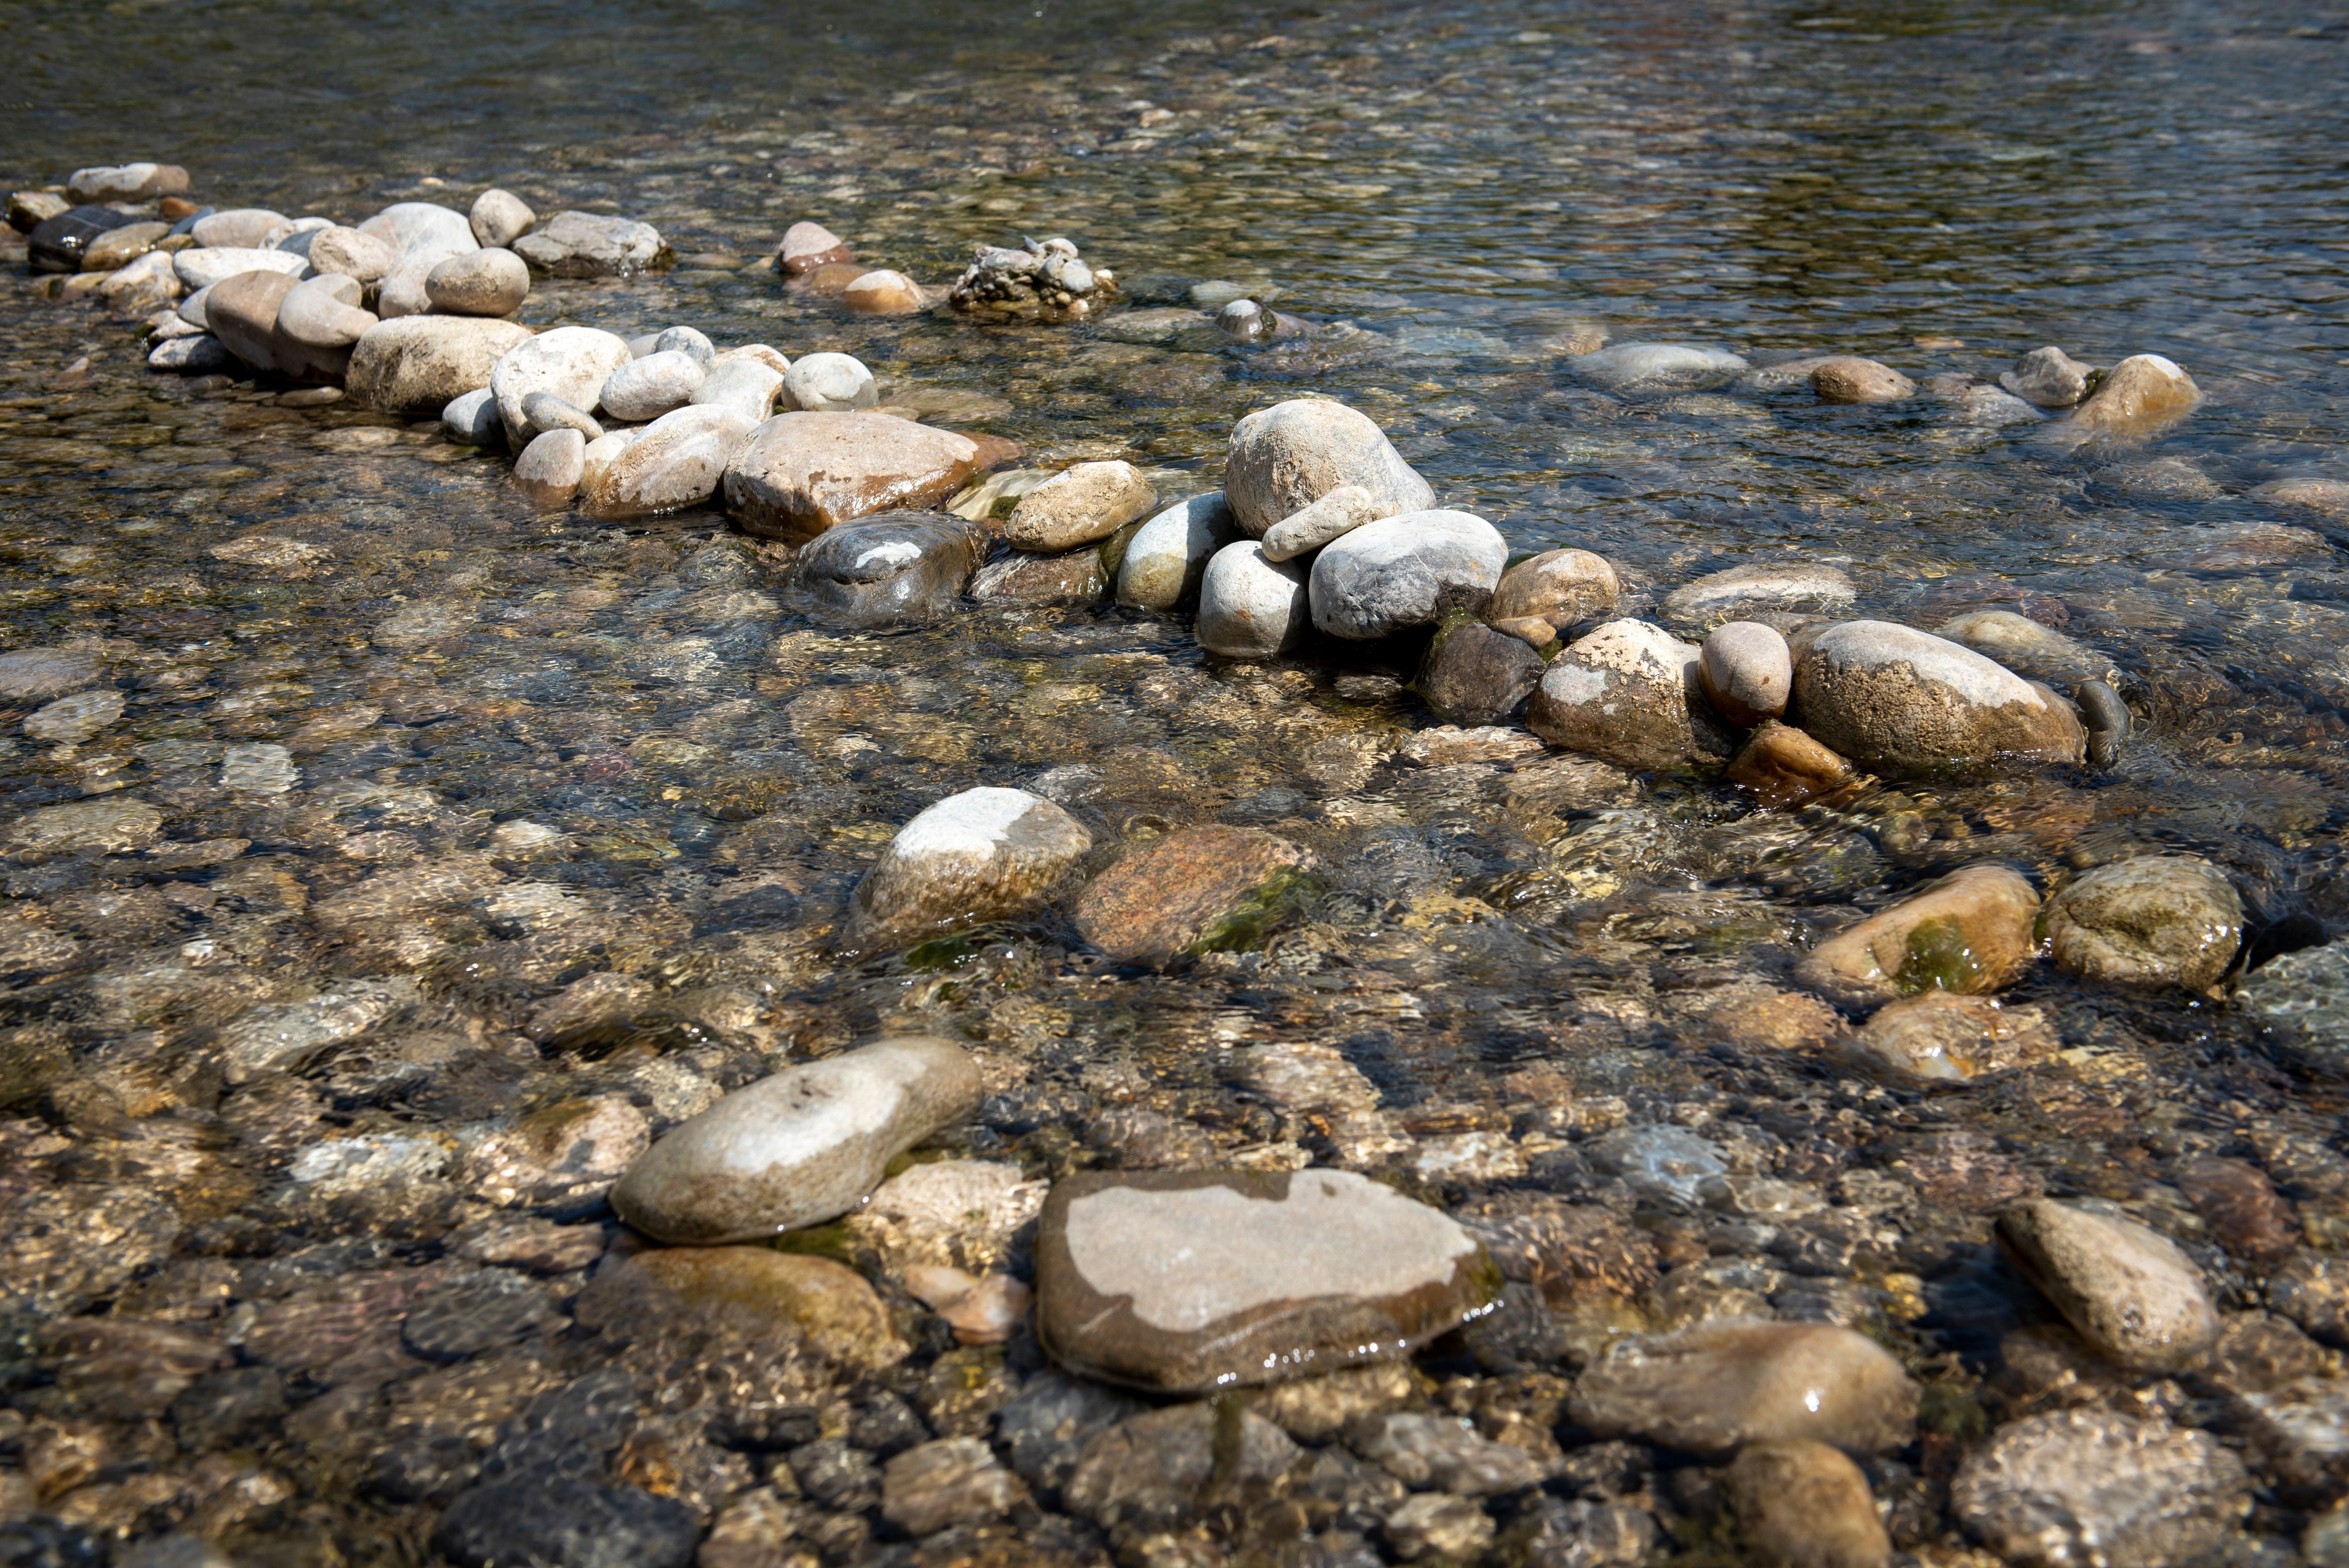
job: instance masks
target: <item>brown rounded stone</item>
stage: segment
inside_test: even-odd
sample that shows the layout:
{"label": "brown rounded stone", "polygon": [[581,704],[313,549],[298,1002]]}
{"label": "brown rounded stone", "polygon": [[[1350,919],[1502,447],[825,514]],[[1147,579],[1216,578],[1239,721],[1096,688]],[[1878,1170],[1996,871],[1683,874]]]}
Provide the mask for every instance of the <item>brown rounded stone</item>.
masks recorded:
{"label": "brown rounded stone", "polygon": [[1852,784],[1858,776],[1846,760],[1800,729],[1773,719],[1758,726],[1725,771],[1725,778],[1754,791],[1764,805],[1782,810],[1795,807]]}
{"label": "brown rounded stone", "polygon": [[849,264],[854,261],[853,251],[838,236],[821,224],[804,220],[793,222],[784,232],[774,263],[777,270],[788,277],[799,277],[829,264]]}
{"label": "brown rounded stone", "polygon": [[1663,1446],[1700,1453],[1723,1453],[1762,1440],[1814,1439],[1853,1452],[1885,1452],[1911,1441],[1920,1391],[1891,1355],[1856,1331],[1818,1324],[1722,1320],[1699,1325],[1669,1337],[1619,1340],[1586,1367],[1570,1408],[1576,1419],[1603,1438],[1634,1434]]}
{"label": "brown rounded stone", "polygon": [[2075,422],[2095,429],[2120,432],[2139,432],[2160,428],[2183,416],[2200,401],[2202,396],[2188,372],[2173,362],[2158,355],[2136,355],[2121,361],[2104,378],[2073,415]]}
{"label": "brown rounded stone", "polygon": [[1130,851],[1086,888],[1074,911],[1075,925],[1083,938],[1119,961],[1162,966],[1182,954],[1249,938],[1277,891],[1315,863],[1309,851],[1259,830],[1220,826],[1184,829]]}
{"label": "brown rounded stone", "polygon": [[1492,623],[1537,616],[1559,630],[1579,620],[1612,612],[1620,597],[1620,581],[1611,563],[1594,552],[1578,549],[1547,551],[1509,566],[1504,573],[1485,613]]}
{"label": "brown rounded stone", "polygon": [[2040,900],[2030,882],[2018,872],[2002,864],[1968,866],[1821,944],[1797,965],[1796,977],[1824,993],[1854,1002],[1884,1001],[1933,988],[1979,995],[1995,992],[2020,978],[2037,958],[2034,927]]}
{"label": "brown rounded stone", "polygon": [[1819,363],[1811,372],[1810,384],[1820,401],[1839,404],[1857,404],[1897,401],[1915,395],[1916,384],[1906,376],[1877,361],[1858,356],[1835,356]]}
{"label": "brown rounded stone", "polygon": [[855,313],[873,315],[899,315],[916,313],[924,308],[924,298],[919,285],[903,273],[886,269],[864,272],[841,291],[842,303]]}
{"label": "brown rounded stone", "polygon": [[[802,1336],[812,1347],[837,1365],[865,1371],[903,1361],[909,1351],[872,1286],[857,1273],[833,1260],[750,1245],[647,1250],[620,1264],[617,1271],[633,1271],[689,1309],[763,1319],[776,1329]],[[582,1321],[593,1316],[593,1309],[583,1304]]]}
{"label": "brown rounded stone", "polygon": [[1748,1551],[1767,1568],[1886,1568],[1892,1547],[1865,1475],[1849,1457],[1826,1443],[1799,1439],[1754,1443],[1742,1450],[1724,1476],[1724,1491]]}
{"label": "brown rounded stone", "polygon": [[2252,1263],[2271,1265],[2292,1256],[2302,1242],[2302,1226],[2292,1204],[2278,1192],[2264,1171],[2241,1161],[2205,1155],[2185,1162],[2176,1172],[2175,1182],[2208,1224],[2209,1235],[2229,1253]]}
{"label": "brown rounded stone", "polygon": [[957,433],[874,412],[793,412],[778,415],[757,427],[730,461],[722,480],[722,492],[728,511],[748,532],[788,540],[809,539],[843,521],[886,510],[930,507],[952,495],[972,473],[995,459],[982,442]]}
{"label": "brown rounded stone", "polygon": [[825,263],[798,276],[795,281],[807,291],[826,297],[838,297],[871,270],[859,263],[849,262]]}

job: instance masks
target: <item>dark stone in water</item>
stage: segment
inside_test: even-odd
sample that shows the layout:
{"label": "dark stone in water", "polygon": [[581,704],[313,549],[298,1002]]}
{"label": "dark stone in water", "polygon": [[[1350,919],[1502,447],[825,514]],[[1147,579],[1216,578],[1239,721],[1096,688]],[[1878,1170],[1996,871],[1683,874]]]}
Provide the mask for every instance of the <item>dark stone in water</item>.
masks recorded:
{"label": "dark stone in water", "polygon": [[961,594],[987,552],[987,541],[980,528],[947,513],[897,513],[844,523],[823,533],[801,549],[792,564],[789,582],[813,619],[858,629],[929,619],[949,609]]}
{"label": "dark stone in water", "polygon": [[433,1542],[445,1555],[468,1568],[492,1568],[521,1563],[546,1564],[550,1568],[682,1568],[693,1560],[698,1532],[693,1513],[684,1503],[629,1486],[607,1487],[572,1477],[523,1478],[477,1486],[459,1497],[443,1518]]}
{"label": "dark stone in water", "polygon": [[36,224],[28,238],[30,267],[34,273],[77,273],[81,270],[82,258],[91,242],[106,232],[138,220],[102,206],[79,206]]}
{"label": "dark stone in water", "polygon": [[1498,724],[1518,713],[1540,681],[1545,665],[1540,655],[1523,641],[1476,623],[1459,623],[1446,629],[1436,641],[1417,685],[1430,707],[1445,721],[1467,727]]}

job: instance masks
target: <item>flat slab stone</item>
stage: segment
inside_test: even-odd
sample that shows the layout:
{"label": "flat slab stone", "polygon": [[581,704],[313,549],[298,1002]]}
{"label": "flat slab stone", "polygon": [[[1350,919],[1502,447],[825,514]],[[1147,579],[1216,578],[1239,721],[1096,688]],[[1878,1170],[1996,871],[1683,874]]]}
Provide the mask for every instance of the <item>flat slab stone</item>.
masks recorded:
{"label": "flat slab stone", "polygon": [[1197,1392],[1262,1384],[1398,1356],[1487,1311],[1500,1291],[1501,1276],[1475,1237],[1444,1214],[1354,1173],[1318,1169],[1294,1172],[1205,1171],[1085,1172],[1058,1182],[1043,1208],[1037,1243],[1038,1335],[1048,1352],[1074,1371],[1111,1382],[1167,1392]]}
{"label": "flat slab stone", "polygon": [[1179,830],[1140,846],[1096,878],[1074,906],[1075,924],[1084,938],[1122,962],[1162,965],[1195,948],[1217,946],[1247,934],[1238,929],[1252,914],[1260,918],[1289,879],[1314,865],[1310,852],[1260,830],[1208,824]]}
{"label": "flat slab stone", "polygon": [[931,507],[951,496],[969,476],[994,459],[989,445],[957,433],[874,412],[795,412],[778,415],[759,426],[734,456],[722,478],[726,507],[747,531],[769,537],[802,541],[856,518],[885,511]]}

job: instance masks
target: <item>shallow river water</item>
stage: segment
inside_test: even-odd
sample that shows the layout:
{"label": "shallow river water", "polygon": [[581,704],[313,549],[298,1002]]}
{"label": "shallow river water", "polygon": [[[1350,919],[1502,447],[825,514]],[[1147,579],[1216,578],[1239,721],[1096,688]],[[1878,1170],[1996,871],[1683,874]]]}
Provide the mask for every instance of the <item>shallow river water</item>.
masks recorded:
{"label": "shallow river water", "polygon": [[[1744,1315],[1844,1324],[1885,1344],[1925,1387],[1923,1436],[1863,1464],[1898,1553],[1974,1562],[1950,1478],[1999,1427],[2075,1408],[2210,1431],[2251,1480],[2206,1554],[2284,1563],[2349,1483],[2349,1386],[2332,1381],[2349,1335],[2349,1141],[2325,1040],[2212,995],[2115,990],[2039,966],[2004,995],[2042,1047],[2013,1072],[1929,1088],[1869,1071],[1790,971],[1815,942],[1959,866],[2003,861],[2042,887],[2148,850],[2207,856],[2244,899],[2248,965],[2319,945],[2349,927],[2349,517],[2252,493],[2277,480],[2349,479],[2349,13],[2338,5],[1702,5],[770,8],[706,5],[61,7],[20,16],[0,139],[16,186],[139,157],[188,165],[202,200],[356,220],[396,200],[467,205],[484,186],[655,223],[680,263],[626,282],[539,281],[521,319],[857,355],[895,407],[1021,443],[1032,466],[1127,458],[1169,499],[1216,489],[1236,418],[1307,391],[1366,411],[1449,505],[1489,518],[1522,552],[1579,545],[1615,562],[1635,615],[1707,572],[1796,559],[1841,566],[1863,615],[1932,627],[1971,610],[2016,609],[2109,660],[2135,727],[2121,763],[1951,785],[1883,784],[1791,813],[1699,778],[1638,777],[1538,748],[1456,760],[1411,738],[1437,722],[1379,657],[1235,665],[1202,655],[1185,621],[1104,606],[969,613],[912,632],[843,634],[785,613],[777,546],[708,511],[624,523],[531,509],[508,468],[421,423],[150,374],[131,320],[46,296],[13,242],[0,316],[0,644],[97,658],[123,713],[78,742],[0,737],[0,1557],[84,1563],[181,1532],[245,1564],[436,1562],[440,1513],[540,1421],[610,1483],[683,1501],[708,1563],[1257,1563],[1739,1561],[1714,1459],[1593,1436],[1564,1402],[1608,1333]],[[969,1041],[989,1098],[936,1148],[1054,1177],[1089,1167],[1352,1165],[1467,1216],[1596,1212],[1568,1281],[1512,1295],[1508,1329],[1439,1343],[1402,1399],[1536,1453],[1550,1479],[1480,1502],[1489,1530],[1418,1531],[1386,1471],[1350,1459],[1144,1527],[1081,1517],[995,1413],[1050,1374],[1031,1337],[964,1347],[845,1232],[793,1241],[866,1268],[913,1354],[880,1370],[628,1330],[581,1294],[619,1231],[595,1165],[786,1062],[904,1032]],[[1151,836],[1212,820],[1268,829],[1311,851],[1314,873],[1226,946],[1157,972],[1112,964],[1056,915],[859,964],[833,955],[849,890],[910,816],[957,789],[1039,783],[1092,830],[1095,870]],[[2262,1424],[2250,1372],[2127,1372],[2084,1351],[1993,1244],[1995,1213],[2033,1194],[2109,1203],[2182,1245],[2236,1335],[2263,1311],[2323,1376],[2298,1421]],[[2149,352],[2186,366],[2206,401],[2153,440],[2070,442],[2056,420],[1977,427],[1944,401],[1832,407],[1797,387],[1619,398],[1568,366],[1604,335],[1992,377],[2044,343],[2099,365]],[[1117,325],[859,317],[785,290],[767,261],[801,217],[928,284],[951,280],[976,245],[1067,234],[1142,307],[1225,280],[1315,328],[1268,345],[1125,341]],[[1000,1518],[918,1536],[879,1512],[873,1465],[931,1438],[997,1438],[1028,1494]],[[1382,1130],[1268,1092],[1241,1053],[1268,1044],[1335,1047]],[[159,827],[59,851],[16,820],[80,799],[144,804]],[[581,1185],[527,1171],[528,1128],[625,1105],[580,1134]],[[596,1029],[550,1028],[546,1000],[600,972],[643,982]],[[243,1076],[231,1047],[271,1026],[322,1031],[298,1072]],[[696,1415],[726,1376],[759,1386],[774,1418],[750,1437]],[[569,1565],[655,1560],[546,1528],[521,1551]],[[2349,1532],[2316,1532],[2310,1561],[2349,1561]]]}

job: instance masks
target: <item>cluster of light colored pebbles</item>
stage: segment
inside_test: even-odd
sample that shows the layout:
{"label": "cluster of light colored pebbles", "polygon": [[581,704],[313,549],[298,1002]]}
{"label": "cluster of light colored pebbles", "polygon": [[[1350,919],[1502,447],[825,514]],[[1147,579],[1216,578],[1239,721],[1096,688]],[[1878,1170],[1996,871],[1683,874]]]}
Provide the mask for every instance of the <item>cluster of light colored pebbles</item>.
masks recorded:
{"label": "cluster of light colored pebbles", "polygon": [[[186,170],[133,162],[11,198],[32,290],[141,321],[146,364],[274,419],[365,414],[314,433],[345,500],[201,546],[237,594],[215,609],[161,575],[109,591],[111,622],[0,653],[11,723],[0,1284],[16,1369],[0,1426],[0,1561],[171,1565],[347,1561],[780,1568],[836,1563],[1633,1566],[1668,1557],[1815,1567],[2349,1563],[2349,1161],[2278,1084],[2349,1044],[2349,964],[2320,903],[2251,866],[2116,830],[2135,779],[2176,766],[2177,694],[2027,593],[1879,603],[1850,558],[1778,550],[1669,578],[1582,544],[1521,551],[1447,472],[1334,397],[1263,395],[1189,467],[971,432],[991,411],[833,349],[579,325],[597,298],[657,310],[672,252],[650,225],[484,190],[465,207],[404,200],[355,222],[196,203]],[[1994,379],[1609,335],[1580,323],[1546,372],[1583,397],[1929,409],[1946,428],[2141,454],[2192,418],[2204,392],[2169,358],[2033,349]],[[767,285],[809,312],[1246,353],[1358,352],[1361,339],[1208,279],[1147,306],[1065,238],[981,248],[954,283],[925,285],[806,221],[781,235]],[[2225,1128],[2178,1108],[2213,1037],[2256,1057]],[[2272,484],[2272,549],[2349,512],[2349,488],[2313,478]],[[452,503],[390,547],[366,535],[420,508],[376,466],[406,453],[441,466]],[[562,325],[522,320],[563,279],[650,292],[565,294]]]}

